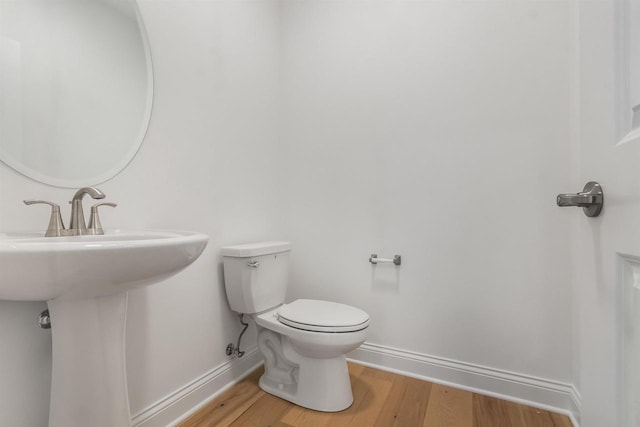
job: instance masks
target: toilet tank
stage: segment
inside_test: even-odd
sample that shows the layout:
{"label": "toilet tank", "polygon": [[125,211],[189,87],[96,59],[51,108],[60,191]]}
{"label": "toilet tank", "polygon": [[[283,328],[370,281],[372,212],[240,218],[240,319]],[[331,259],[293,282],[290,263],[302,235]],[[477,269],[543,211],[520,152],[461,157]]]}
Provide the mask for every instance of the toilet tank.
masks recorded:
{"label": "toilet tank", "polygon": [[290,242],[263,242],[257,243],[223,247],[221,251],[223,258],[225,287],[227,296],[231,309],[239,313],[260,313],[284,303],[288,280],[289,262],[291,247]]}

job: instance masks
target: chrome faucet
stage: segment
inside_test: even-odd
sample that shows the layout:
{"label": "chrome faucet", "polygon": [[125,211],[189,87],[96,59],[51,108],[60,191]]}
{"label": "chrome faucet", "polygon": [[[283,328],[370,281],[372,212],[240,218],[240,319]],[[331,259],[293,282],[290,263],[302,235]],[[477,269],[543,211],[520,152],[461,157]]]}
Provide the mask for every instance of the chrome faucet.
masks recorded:
{"label": "chrome faucet", "polygon": [[94,199],[101,199],[105,198],[105,193],[94,187],[83,187],[78,190],[73,197],[72,201],[69,202],[72,206],[69,229],[65,229],[60,212],[60,206],[52,202],[41,200],[24,200],[25,205],[40,204],[46,204],[51,206],[51,214],[48,228],[44,237],[76,236],[81,235],[100,235],[104,233],[98,214],[98,207],[106,205],[107,206],[116,207],[116,203],[100,203],[96,204],[91,207],[91,217],[88,229],[85,221],[82,202],[85,195],[88,194]]}
{"label": "chrome faucet", "polygon": [[70,202],[72,206],[70,223],[69,226],[69,235],[83,235],[88,234],[84,217],[82,201],[84,196],[88,194],[94,199],[101,199],[105,198],[105,193],[94,187],[83,187],[78,190],[73,197],[72,201]]}

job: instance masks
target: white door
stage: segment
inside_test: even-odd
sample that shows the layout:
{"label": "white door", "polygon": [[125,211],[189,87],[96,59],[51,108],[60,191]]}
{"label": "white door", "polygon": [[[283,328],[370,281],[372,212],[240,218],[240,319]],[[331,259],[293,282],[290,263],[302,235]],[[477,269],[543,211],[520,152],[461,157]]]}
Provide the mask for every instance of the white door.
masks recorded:
{"label": "white door", "polygon": [[587,181],[598,181],[604,189],[604,210],[598,218],[588,218],[575,208],[576,223],[571,236],[575,243],[572,269],[575,273],[574,327],[578,340],[575,347],[576,381],[582,404],[582,427],[640,427],[640,243],[640,110],[633,119],[633,107],[640,104],[640,0],[620,0],[588,1],[578,2],[579,54],[576,61],[579,69],[578,98],[577,154],[573,165],[578,192]]}

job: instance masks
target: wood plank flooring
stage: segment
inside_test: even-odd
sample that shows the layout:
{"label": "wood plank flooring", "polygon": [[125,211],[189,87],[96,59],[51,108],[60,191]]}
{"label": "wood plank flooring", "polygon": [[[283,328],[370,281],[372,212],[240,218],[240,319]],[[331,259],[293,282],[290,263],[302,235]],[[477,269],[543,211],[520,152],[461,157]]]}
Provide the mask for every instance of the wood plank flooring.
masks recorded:
{"label": "wood plank flooring", "polygon": [[179,427],[332,427],[573,427],[568,417],[550,412],[465,391],[350,363],[349,369],[354,395],[354,402],[350,408],[338,413],[323,413],[299,407],[262,391],[258,386],[258,381],[263,372],[263,368],[259,368],[243,380],[216,398],[180,424]]}

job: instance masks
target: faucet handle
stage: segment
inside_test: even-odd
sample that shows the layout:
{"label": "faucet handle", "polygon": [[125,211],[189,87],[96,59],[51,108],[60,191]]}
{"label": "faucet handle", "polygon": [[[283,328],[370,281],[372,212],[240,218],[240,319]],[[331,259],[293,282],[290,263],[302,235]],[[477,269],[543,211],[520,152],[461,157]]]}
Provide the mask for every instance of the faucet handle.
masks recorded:
{"label": "faucet handle", "polygon": [[63,236],[67,235],[67,230],[65,230],[63,222],[61,217],[59,205],[52,202],[41,200],[23,200],[25,205],[40,204],[46,204],[51,206],[51,214],[48,227],[44,237],[56,237]]}
{"label": "faucet handle", "polygon": [[98,207],[103,206],[117,207],[116,203],[105,202],[96,204],[91,207],[91,211],[90,218],[87,230],[88,234],[97,235],[103,235],[104,231],[102,227],[98,213]]}

